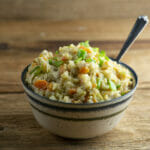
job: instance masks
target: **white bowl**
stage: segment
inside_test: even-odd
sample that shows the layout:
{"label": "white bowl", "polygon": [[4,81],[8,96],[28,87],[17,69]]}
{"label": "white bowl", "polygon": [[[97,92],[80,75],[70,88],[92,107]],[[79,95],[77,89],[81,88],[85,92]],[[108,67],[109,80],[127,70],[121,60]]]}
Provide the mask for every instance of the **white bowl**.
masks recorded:
{"label": "white bowl", "polygon": [[33,91],[28,85],[25,81],[25,79],[26,73],[28,69],[28,65],[22,73],[21,80],[22,80],[22,84],[29,99],[28,99],[30,104],[32,108],[33,113],[36,119],[41,126],[47,129],[52,133],[62,137],[78,139],[83,139],[95,137],[103,134],[109,131],[116,126],[116,125],[120,120],[122,118],[123,114],[131,100],[131,98],[136,89],[137,83],[138,81],[137,76],[133,69],[131,68],[127,65],[123,63],[119,63],[129,69],[133,75],[133,76],[135,80],[135,85],[133,89],[128,93],[118,98],[103,102],[91,104],[78,104],[66,103],[54,101],[39,95],[33,92]]}

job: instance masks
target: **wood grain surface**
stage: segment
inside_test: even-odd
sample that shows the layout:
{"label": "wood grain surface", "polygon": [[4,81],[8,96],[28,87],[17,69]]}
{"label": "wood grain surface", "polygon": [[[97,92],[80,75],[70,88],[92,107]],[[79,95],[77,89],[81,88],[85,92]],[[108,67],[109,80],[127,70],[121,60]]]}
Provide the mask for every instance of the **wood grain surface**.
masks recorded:
{"label": "wood grain surface", "polygon": [[[0,24],[0,150],[57,150],[126,150],[150,150],[150,77],[150,32],[148,26],[140,37],[123,58],[122,61],[134,68],[139,77],[139,84],[133,99],[125,113],[124,117],[118,125],[109,133],[99,137],[87,140],[74,140],[64,139],[51,134],[46,130],[40,127],[33,117],[32,113],[20,81],[20,74],[24,67],[28,64],[39,54],[42,49],[55,50],[60,46],[71,43],[77,43],[78,41],[87,39],[91,40],[91,45],[98,46],[102,49],[106,50],[108,55],[115,58],[134,22],[132,19],[116,19],[115,21],[110,19],[105,19],[100,21],[91,20],[83,21],[60,21],[56,22],[46,21],[1,21]],[[116,21],[117,23],[120,26],[116,26]]]}
{"label": "wood grain surface", "polygon": [[150,1],[148,0],[0,0],[0,19],[10,19],[25,20],[36,19],[40,19],[44,20],[47,19],[55,21],[62,20],[92,19],[115,18],[132,18],[136,17],[140,15],[150,15],[149,7],[150,5]]}

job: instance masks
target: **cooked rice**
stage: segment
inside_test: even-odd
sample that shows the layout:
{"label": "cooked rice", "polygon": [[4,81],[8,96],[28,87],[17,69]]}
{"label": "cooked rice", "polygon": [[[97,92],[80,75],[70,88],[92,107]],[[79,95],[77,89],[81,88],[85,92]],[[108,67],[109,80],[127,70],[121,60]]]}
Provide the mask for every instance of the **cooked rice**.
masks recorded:
{"label": "cooked rice", "polygon": [[43,50],[39,57],[35,58],[29,67],[26,76],[26,81],[36,94],[37,93],[40,95],[48,98],[55,101],[59,101],[69,103],[95,103],[99,102],[113,99],[121,96],[129,92],[133,88],[134,84],[134,80],[132,75],[130,71],[126,68],[112,60],[107,57],[104,51],[99,51],[99,49],[89,45],[88,41],[82,42],[77,45],[76,46],[72,44],[68,46],[64,46],[59,48],[59,49],[56,53],[48,52],[47,50]]}

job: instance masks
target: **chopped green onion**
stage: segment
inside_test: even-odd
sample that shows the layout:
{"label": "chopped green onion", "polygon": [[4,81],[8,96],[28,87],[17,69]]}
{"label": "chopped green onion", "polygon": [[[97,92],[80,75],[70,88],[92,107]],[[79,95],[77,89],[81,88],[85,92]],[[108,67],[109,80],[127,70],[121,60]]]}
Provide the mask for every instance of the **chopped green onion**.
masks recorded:
{"label": "chopped green onion", "polygon": [[60,61],[49,59],[49,64],[53,65],[57,67],[58,67],[64,63],[63,61]]}
{"label": "chopped green onion", "polygon": [[49,59],[49,64],[52,65],[53,64],[53,60],[51,59]]}
{"label": "chopped green onion", "polygon": [[106,55],[105,51],[101,50],[103,51],[100,51],[99,55],[100,53],[100,56],[105,57]]}
{"label": "chopped green onion", "polygon": [[80,45],[85,47],[89,47],[90,45],[89,46],[89,41],[84,41],[86,42],[81,42]]}
{"label": "chopped green onion", "polygon": [[58,67],[64,63],[63,61],[54,61],[53,64],[57,67]]}
{"label": "chopped green onion", "polygon": [[99,52],[99,48],[98,47],[94,47],[92,48],[95,52]]}
{"label": "chopped green onion", "polygon": [[41,64],[40,69],[44,72],[45,69],[42,61]]}
{"label": "chopped green onion", "polygon": [[122,96],[126,94],[125,92],[122,92],[121,95]]}
{"label": "chopped green onion", "polygon": [[99,59],[99,65],[101,68],[104,62],[104,60],[103,59]]}
{"label": "chopped green onion", "polygon": [[75,61],[75,63],[77,63],[82,60],[81,56],[79,59],[78,57]]}
{"label": "chopped green onion", "polygon": [[99,57],[104,57],[108,62],[110,60],[108,56],[107,57],[105,51],[102,50],[101,52],[100,50]]}
{"label": "chopped green onion", "polygon": [[101,83],[102,82],[102,78],[97,78],[97,88],[100,89]]}
{"label": "chopped green onion", "polygon": [[37,70],[38,69],[40,69],[40,66],[35,66],[31,72],[29,73],[31,74]]}
{"label": "chopped green onion", "polygon": [[59,54],[59,51],[58,50],[54,53]]}
{"label": "chopped green onion", "polygon": [[57,60],[57,57],[53,57],[54,60]]}
{"label": "chopped green onion", "polygon": [[109,87],[112,91],[116,91],[117,90],[116,86],[114,82],[110,80],[108,80]]}
{"label": "chopped green onion", "polygon": [[110,60],[108,56],[105,56],[105,58],[108,62]]}
{"label": "chopped green onion", "polygon": [[122,86],[120,84],[115,87],[118,89]]}
{"label": "chopped green onion", "polygon": [[85,59],[87,55],[87,52],[81,49],[79,49],[77,55],[79,58]]}
{"label": "chopped green onion", "polygon": [[40,68],[36,70],[34,74],[34,76],[36,76],[40,74],[41,73],[41,69]]}
{"label": "chopped green onion", "polygon": [[96,61],[94,59],[88,58],[84,61],[89,62],[95,62],[96,64]]}

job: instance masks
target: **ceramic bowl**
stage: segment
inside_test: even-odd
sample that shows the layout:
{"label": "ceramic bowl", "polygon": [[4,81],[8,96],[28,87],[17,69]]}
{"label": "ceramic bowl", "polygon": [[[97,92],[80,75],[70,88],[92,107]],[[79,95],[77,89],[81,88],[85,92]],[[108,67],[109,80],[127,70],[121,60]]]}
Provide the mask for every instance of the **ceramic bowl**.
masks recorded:
{"label": "ceramic bowl", "polygon": [[130,70],[135,80],[135,85],[133,89],[125,95],[118,98],[103,102],[96,103],[92,104],[78,104],[66,103],[54,101],[39,95],[33,92],[33,90],[29,87],[25,81],[25,77],[28,69],[28,66],[24,69],[21,76],[22,84],[26,93],[34,115],[38,123],[43,127],[47,129],[52,133],[56,135],[68,138],[81,139],[85,139],[94,137],[102,135],[106,133],[114,128],[118,122],[119,122],[128,106],[128,105],[131,100],[132,96],[136,89],[138,80],[136,74],[132,68],[127,65],[123,63],[119,63]]}

